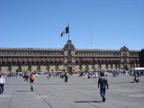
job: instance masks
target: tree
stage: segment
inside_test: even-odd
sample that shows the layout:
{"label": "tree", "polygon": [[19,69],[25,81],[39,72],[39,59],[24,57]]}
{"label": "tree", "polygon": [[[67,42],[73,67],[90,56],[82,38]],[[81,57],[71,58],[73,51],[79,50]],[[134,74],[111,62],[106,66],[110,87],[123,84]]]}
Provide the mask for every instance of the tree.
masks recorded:
{"label": "tree", "polygon": [[73,75],[71,74],[73,74],[72,69],[72,67],[68,67],[68,70],[69,74]]}
{"label": "tree", "polygon": [[128,70],[129,68],[125,65],[123,68],[123,69]]}
{"label": "tree", "polygon": [[37,67],[37,71],[40,72],[41,72],[41,68],[39,64]]}
{"label": "tree", "polygon": [[32,71],[32,67],[29,65],[27,70],[31,72]]}
{"label": "tree", "polygon": [[16,72],[21,72],[22,70],[21,66],[19,65],[17,70],[16,68]]}
{"label": "tree", "polygon": [[10,72],[11,72],[12,68],[11,70],[11,65],[10,67],[9,65],[7,70]]}
{"label": "tree", "polygon": [[49,73],[50,68],[48,64],[46,67],[47,72],[48,71]]}
{"label": "tree", "polygon": [[63,72],[65,72],[65,69],[62,69]]}

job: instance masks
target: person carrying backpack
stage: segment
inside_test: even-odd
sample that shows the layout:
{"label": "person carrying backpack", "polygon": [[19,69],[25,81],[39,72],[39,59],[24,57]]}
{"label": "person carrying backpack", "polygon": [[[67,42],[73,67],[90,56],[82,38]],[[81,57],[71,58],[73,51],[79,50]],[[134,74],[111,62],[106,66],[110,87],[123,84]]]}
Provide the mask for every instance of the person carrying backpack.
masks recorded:
{"label": "person carrying backpack", "polygon": [[34,75],[33,72],[30,76],[30,87],[31,91],[34,91],[35,85],[34,86],[36,79],[35,73]]}
{"label": "person carrying backpack", "polygon": [[98,89],[100,86],[100,94],[102,98],[102,100],[104,103],[106,99],[105,96],[106,92],[106,88],[109,89],[109,85],[107,80],[104,76],[104,72],[101,72],[100,75],[101,76],[98,80]]}

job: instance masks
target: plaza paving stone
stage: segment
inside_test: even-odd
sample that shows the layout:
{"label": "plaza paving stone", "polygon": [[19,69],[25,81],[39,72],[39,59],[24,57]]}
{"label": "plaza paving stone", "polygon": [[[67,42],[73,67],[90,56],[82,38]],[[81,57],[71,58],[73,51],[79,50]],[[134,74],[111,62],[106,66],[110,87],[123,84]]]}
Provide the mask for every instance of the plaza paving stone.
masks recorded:
{"label": "plaza paving stone", "polygon": [[23,81],[25,80],[21,77],[16,78],[14,77],[6,77],[6,80],[5,89],[4,93],[0,95],[0,108],[144,108],[144,76],[140,77],[140,82],[138,83],[130,83],[134,80],[132,76],[124,75],[120,75],[117,77],[113,77],[110,73],[107,78],[110,86],[106,93],[106,98],[107,98],[105,103],[101,102],[102,99],[101,99],[97,85],[98,78],[86,79],[84,77],[80,77],[77,75],[69,76],[69,80],[68,82],[64,82],[64,80],[59,77],[53,77],[53,76],[48,80],[46,76],[38,76],[36,79],[35,91],[33,92],[30,91],[30,86],[29,82]]}

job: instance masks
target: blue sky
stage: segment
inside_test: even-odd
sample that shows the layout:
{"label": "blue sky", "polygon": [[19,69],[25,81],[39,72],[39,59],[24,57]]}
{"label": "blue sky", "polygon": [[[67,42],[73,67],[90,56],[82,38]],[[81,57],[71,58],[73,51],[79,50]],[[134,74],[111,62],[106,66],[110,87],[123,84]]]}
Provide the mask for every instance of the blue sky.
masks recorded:
{"label": "blue sky", "polygon": [[61,39],[60,33],[66,28],[69,23],[70,34],[70,38],[77,49],[120,49],[123,45],[127,46],[131,50],[140,50],[144,48],[144,0],[0,0],[0,47],[5,48],[62,48],[66,43],[68,39],[68,35],[64,35]]}

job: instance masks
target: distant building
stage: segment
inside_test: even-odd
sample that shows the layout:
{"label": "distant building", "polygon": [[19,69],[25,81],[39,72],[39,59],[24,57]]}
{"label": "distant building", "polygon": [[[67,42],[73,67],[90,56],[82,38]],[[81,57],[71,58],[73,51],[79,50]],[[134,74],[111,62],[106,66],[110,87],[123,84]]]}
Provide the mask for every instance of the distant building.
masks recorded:
{"label": "distant building", "polygon": [[140,63],[140,67],[144,67],[144,49],[142,49],[139,54]]}
{"label": "distant building", "polygon": [[59,72],[68,71],[72,72],[77,71],[91,71],[96,70],[94,71],[103,70],[107,70],[128,69],[132,69],[140,66],[140,59],[139,55],[140,51],[138,50],[130,50],[125,46],[124,46],[118,50],[110,50],[90,49],[76,49],[74,45],[72,44],[71,40],[68,40],[66,44],[64,45],[63,49],[45,49],[25,48],[0,48],[0,71],[5,73],[12,72],[23,72],[30,71],[35,72],[39,71],[44,72]]}

